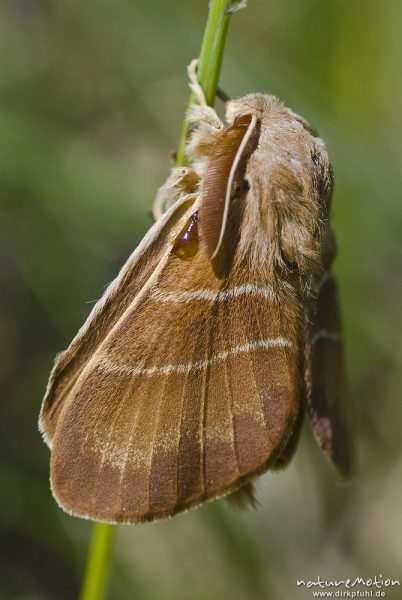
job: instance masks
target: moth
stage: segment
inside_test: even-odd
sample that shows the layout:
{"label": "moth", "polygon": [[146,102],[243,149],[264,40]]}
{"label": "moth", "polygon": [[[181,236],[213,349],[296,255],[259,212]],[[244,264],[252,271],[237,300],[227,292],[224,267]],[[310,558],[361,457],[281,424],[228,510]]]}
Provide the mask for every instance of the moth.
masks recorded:
{"label": "moth", "polygon": [[192,67],[190,75],[199,103],[190,114],[191,132],[186,149],[192,166],[175,168],[156,196],[155,211],[158,218],[96,305],[69,347],[57,357],[41,409],[40,428],[51,451],[51,487],[58,504],[70,514],[106,522],[136,523],[164,518],[227,494],[240,503],[253,502],[252,479],[265,471],[284,467],[295,452],[304,412],[309,417],[316,440],[341,476],[348,476],[351,466],[350,439],[344,389],[345,378],[336,282],[330,270],[337,250],[329,219],[334,175],[325,145],[309,124],[273,96],[254,93],[227,103],[227,128],[213,109],[207,106]]}

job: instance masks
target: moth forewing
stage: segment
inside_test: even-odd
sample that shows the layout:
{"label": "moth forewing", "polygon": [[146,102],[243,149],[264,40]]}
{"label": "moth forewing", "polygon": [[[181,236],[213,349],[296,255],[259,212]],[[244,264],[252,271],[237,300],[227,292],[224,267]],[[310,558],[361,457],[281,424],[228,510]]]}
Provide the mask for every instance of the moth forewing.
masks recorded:
{"label": "moth forewing", "polygon": [[134,300],[150,279],[152,274],[170,250],[174,238],[182,224],[192,212],[190,208],[196,197],[184,194],[177,200],[176,204],[155,223],[122,268],[118,276],[109,286],[102,297],[94,307],[88,318],[66,350],[57,356],[48,384],[40,412],[39,427],[45,441],[50,447],[60,412],[78,378],[88,362],[127,308]]}
{"label": "moth forewing", "polygon": [[[285,448],[298,411],[299,381],[296,359],[297,343],[292,327],[286,327],[279,318],[279,306],[264,282],[252,279],[245,285],[243,272],[236,268],[225,281],[216,277],[208,260],[199,252],[190,259],[182,259],[172,252],[153,286],[149,288],[141,304],[126,312],[118,326],[114,328],[81,378],[80,383],[59,417],[52,454],[51,469],[53,490],[61,505],[74,514],[112,522],[137,522],[161,518],[236,490],[253,476],[267,469]],[[153,327],[144,329],[144,323],[152,323]]]}

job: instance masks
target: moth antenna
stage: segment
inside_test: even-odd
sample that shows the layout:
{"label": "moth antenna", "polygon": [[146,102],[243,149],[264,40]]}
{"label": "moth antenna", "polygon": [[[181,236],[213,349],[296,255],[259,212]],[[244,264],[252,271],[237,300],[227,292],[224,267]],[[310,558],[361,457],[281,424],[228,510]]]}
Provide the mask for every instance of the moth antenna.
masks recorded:
{"label": "moth antenna", "polygon": [[197,71],[198,70],[199,60],[197,59],[193,59],[187,68],[188,75],[190,80],[190,87],[195,95],[198,102],[202,107],[207,107],[208,105],[205,97],[204,92],[199,82]]}
{"label": "moth antenna", "polygon": [[204,176],[201,194],[200,217],[200,237],[205,254],[209,260],[213,260],[217,255],[222,244],[228,219],[232,187],[236,171],[246,146],[254,130],[257,118],[248,114],[240,117],[221,136],[210,159]]}
{"label": "moth antenna", "polygon": [[231,101],[231,97],[223,90],[219,87],[218,87],[216,92],[216,96],[225,104],[230,101]]}
{"label": "moth antenna", "polygon": [[254,484],[250,481],[244,485],[230,495],[226,497],[226,499],[230,505],[234,508],[241,510],[245,510],[249,508],[257,509],[258,503],[255,494]]}

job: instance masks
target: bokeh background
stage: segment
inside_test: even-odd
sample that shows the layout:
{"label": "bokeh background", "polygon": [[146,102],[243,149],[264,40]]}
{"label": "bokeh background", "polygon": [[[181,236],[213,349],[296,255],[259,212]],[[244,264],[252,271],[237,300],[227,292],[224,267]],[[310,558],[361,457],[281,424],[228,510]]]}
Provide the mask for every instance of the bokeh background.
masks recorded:
{"label": "bokeh background", "polygon": [[[249,7],[232,18],[220,85],[233,97],[257,90],[274,93],[316,125],[329,146],[336,173],[334,217],[340,251],[336,266],[341,286],[351,396],[354,406],[359,468],[353,486],[337,486],[333,471],[320,454],[307,427],[295,459],[285,473],[265,475],[258,484],[259,510],[236,514],[221,501],[161,523],[119,529],[109,593],[112,600],[296,599],[313,597],[295,586],[298,579],[387,576],[402,579],[402,368],[402,200],[401,195],[402,117],[402,55],[401,32],[402,4],[396,0],[377,2],[370,0],[287,0],[263,2],[249,0]],[[77,598],[92,524],[64,515],[51,497],[48,482],[48,451],[37,430],[38,411],[54,355],[68,344],[93,304],[152,222],[148,212],[156,190],[169,172],[169,154],[176,146],[187,96],[186,64],[197,55],[207,14],[207,1],[65,0],[3,0],[0,5],[1,104],[0,109],[0,383],[1,387],[0,420],[0,599],[64,600]],[[400,588],[387,593],[389,598],[402,598]]]}

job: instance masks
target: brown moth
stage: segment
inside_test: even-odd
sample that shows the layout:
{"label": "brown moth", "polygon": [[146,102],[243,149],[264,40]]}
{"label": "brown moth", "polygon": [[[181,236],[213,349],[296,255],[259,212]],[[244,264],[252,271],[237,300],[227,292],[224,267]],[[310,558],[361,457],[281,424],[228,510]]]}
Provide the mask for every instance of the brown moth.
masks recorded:
{"label": "brown moth", "polygon": [[295,451],[304,411],[308,412],[317,441],[342,476],[350,474],[350,448],[344,399],[344,374],[336,284],[330,269],[335,255],[334,237],[329,223],[333,176],[325,145],[306,122],[271,95],[253,94],[227,103],[227,130],[213,109],[207,106],[193,75],[193,87],[201,103],[191,113],[191,133],[187,148],[192,167],[175,168],[154,202],[157,221],[108,288],[66,351],[57,357],[41,409],[40,428],[51,450],[51,483],[54,496],[62,508],[71,514],[107,522],[137,523],[167,517],[211,499],[230,494],[238,504],[253,502],[251,479],[267,470],[286,466]]}

